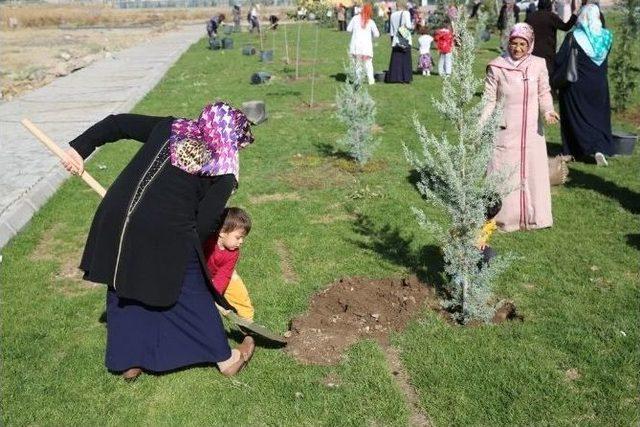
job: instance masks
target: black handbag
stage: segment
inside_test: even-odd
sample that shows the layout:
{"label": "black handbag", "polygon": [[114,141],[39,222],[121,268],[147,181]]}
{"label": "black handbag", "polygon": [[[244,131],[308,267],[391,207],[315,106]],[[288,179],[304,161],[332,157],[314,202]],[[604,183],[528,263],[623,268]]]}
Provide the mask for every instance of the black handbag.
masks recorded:
{"label": "black handbag", "polygon": [[574,83],[578,81],[577,59],[578,51],[574,45],[575,41],[573,34],[570,34],[567,41],[568,45],[568,53],[560,65],[554,71],[551,80],[551,86],[555,89],[560,89],[565,87],[570,83]]}
{"label": "black handbag", "polygon": [[396,32],[397,42],[395,48],[404,52],[410,51],[411,47],[410,41],[403,35],[401,30],[405,27],[402,27],[402,22],[404,11],[401,11],[401,16],[397,31]]}

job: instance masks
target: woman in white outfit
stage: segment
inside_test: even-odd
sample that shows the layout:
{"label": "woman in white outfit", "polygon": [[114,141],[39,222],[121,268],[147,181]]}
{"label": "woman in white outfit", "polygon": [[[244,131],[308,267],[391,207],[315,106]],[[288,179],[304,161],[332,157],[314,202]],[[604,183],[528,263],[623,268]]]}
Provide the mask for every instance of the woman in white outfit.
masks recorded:
{"label": "woman in white outfit", "polygon": [[347,31],[352,33],[349,49],[349,54],[352,56],[353,60],[361,63],[366,73],[369,84],[374,84],[374,77],[372,60],[373,56],[373,44],[372,39],[381,36],[375,23],[371,18],[373,12],[371,4],[366,3],[362,8],[361,12],[352,18],[347,27]]}

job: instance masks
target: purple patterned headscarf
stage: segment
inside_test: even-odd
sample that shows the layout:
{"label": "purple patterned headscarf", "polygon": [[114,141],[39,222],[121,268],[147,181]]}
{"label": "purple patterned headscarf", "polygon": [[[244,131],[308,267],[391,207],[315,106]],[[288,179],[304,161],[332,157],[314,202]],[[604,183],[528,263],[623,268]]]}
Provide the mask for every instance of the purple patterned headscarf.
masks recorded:
{"label": "purple patterned headscarf", "polygon": [[233,173],[239,181],[239,161],[238,150],[252,143],[254,139],[250,127],[250,122],[243,112],[224,102],[219,101],[205,106],[197,120],[179,119],[174,120],[171,127],[170,146],[170,160],[173,165],[191,174],[209,176],[215,176]]}

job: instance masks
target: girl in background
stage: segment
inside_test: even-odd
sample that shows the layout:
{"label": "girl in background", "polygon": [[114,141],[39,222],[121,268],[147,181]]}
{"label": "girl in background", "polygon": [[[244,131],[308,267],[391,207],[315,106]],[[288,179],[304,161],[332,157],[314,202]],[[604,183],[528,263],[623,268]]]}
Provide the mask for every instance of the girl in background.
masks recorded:
{"label": "girl in background", "polygon": [[418,32],[420,35],[418,39],[419,49],[420,54],[418,64],[418,70],[423,72],[421,73],[426,76],[430,75],[432,67],[432,58],[430,52],[431,45],[433,41],[433,37],[428,34],[428,30],[426,26],[421,26]]}

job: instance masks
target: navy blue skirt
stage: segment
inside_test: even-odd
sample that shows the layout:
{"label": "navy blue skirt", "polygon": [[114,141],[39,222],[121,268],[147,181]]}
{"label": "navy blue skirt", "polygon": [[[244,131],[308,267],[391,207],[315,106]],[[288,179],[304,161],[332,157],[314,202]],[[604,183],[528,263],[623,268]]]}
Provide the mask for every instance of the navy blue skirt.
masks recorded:
{"label": "navy blue skirt", "polygon": [[393,47],[392,50],[389,67],[385,77],[385,83],[411,83],[413,76],[411,50],[404,51],[397,47]]}
{"label": "navy blue skirt", "polygon": [[186,269],[180,295],[176,304],[169,308],[158,308],[145,305],[137,301],[119,298],[111,288],[107,292],[107,326],[106,367],[111,371],[120,372],[136,366],[151,372],[164,372],[195,364],[213,363],[225,360],[231,356],[231,352],[221,318],[215,307],[213,297],[195,249]]}

